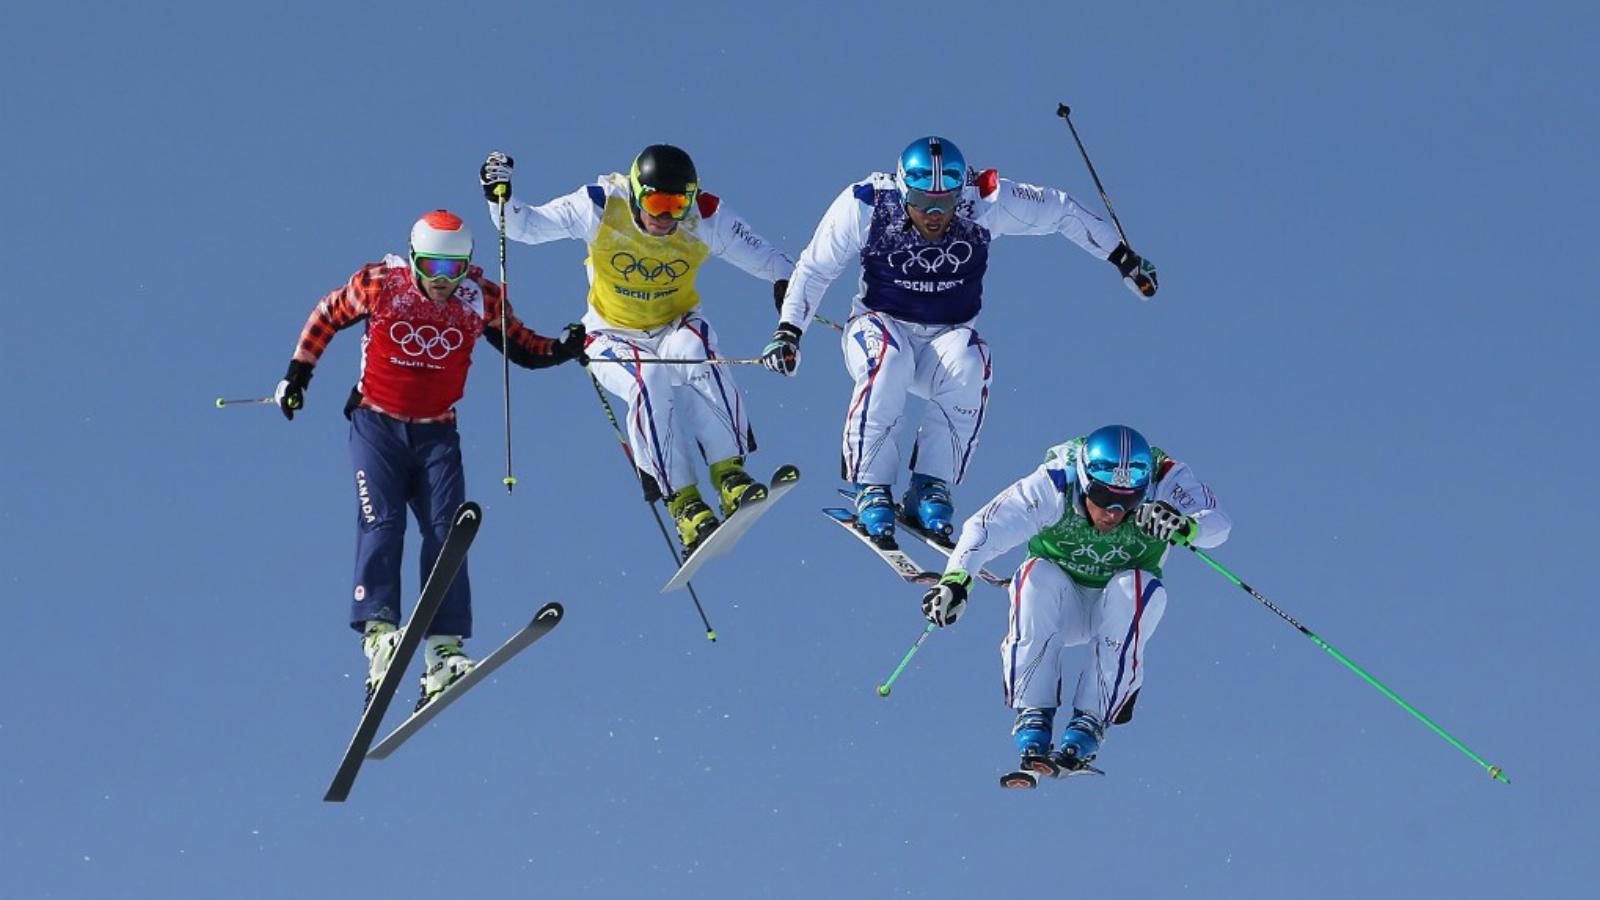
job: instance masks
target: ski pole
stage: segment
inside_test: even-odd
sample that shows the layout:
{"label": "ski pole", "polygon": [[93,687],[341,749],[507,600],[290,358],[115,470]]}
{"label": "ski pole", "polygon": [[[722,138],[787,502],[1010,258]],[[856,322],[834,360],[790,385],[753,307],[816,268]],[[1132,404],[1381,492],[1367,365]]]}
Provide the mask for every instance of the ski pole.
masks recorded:
{"label": "ski pole", "polygon": [[506,472],[503,482],[510,495],[517,481],[513,474],[512,458],[511,410],[510,395],[510,340],[507,328],[507,309],[509,302],[509,289],[507,271],[507,244],[505,211],[508,187],[503,183],[495,187],[498,200],[498,236],[499,270],[502,293],[500,308],[500,328],[502,344],[504,415],[505,428]]}
{"label": "ski pole", "polygon": [[827,318],[818,315],[813,317],[813,320],[842,333],[845,330],[843,326]]}
{"label": "ski pole", "polygon": [[276,404],[276,398],[269,396],[268,397],[241,399],[227,399],[219,397],[215,401],[215,406],[220,409],[232,405],[259,404]]}
{"label": "ski pole", "polygon": [[[596,377],[590,372],[592,382],[612,428],[618,439],[628,465],[631,471],[638,472],[630,447],[601,385]],[[681,567],[682,560],[674,543],[666,528],[652,499],[647,495],[646,502],[667,545],[675,566]],[[686,586],[704,626],[708,640],[715,642],[717,638],[717,633],[710,623],[694,588],[691,582],[686,582]],[[591,359],[591,363],[598,360]]]}
{"label": "ski pole", "polygon": [[1070,118],[1070,107],[1063,103],[1058,105],[1057,115],[1065,120],[1085,162],[1102,200],[1124,244],[1129,245],[1127,236],[1115,212],[1111,202],[1090,159],[1086,149]]}
{"label": "ski pole", "polygon": [[928,637],[937,628],[935,624],[929,623],[887,679],[877,687],[877,692],[880,697],[886,697],[890,695],[892,686]]}
{"label": "ski pole", "polygon": [[1489,763],[1421,712],[1340,652],[1240,579],[1200,549],[1189,546],[1195,554],[1231,582],[1244,590],[1270,610],[1386,696],[1411,714],[1456,748],[1486,769],[1491,778],[1509,784],[1510,780],[1500,767]]}
{"label": "ski pole", "polygon": [[746,365],[765,365],[761,358],[750,359],[710,358],[661,358],[655,357],[631,358],[590,357],[589,364],[631,364],[640,363],[673,364]]}

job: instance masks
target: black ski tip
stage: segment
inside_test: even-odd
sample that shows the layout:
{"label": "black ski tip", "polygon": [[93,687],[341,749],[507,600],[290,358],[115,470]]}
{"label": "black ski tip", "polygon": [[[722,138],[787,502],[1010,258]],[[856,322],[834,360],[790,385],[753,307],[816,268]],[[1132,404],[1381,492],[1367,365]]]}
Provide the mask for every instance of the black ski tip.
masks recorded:
{"label": "black ski tip", "polygon": [[1035,789],[1038,784],[1038,775],[1032,771],[1018,770],[1000,776],[999,784],[1004,789]]}
{"label": "black ski tip", "polygon": [[482,510],[478,504],[470,500],[463,503],[456,511],[452,524],[461,525],[469,521],[481,523],[482,519]]}
{"label": "black ski tip", "polygon": [[553,624],[560,621],[564,616],[564,607],[558,602],[548,602],[535,615],[534,620]]}
{"label": "black ski tip", "polygon": [[769,483],[775,487],[778,485],[798,481],[800,477],[800,472],[798,468],[791,464],[782,464],[774,471]]}

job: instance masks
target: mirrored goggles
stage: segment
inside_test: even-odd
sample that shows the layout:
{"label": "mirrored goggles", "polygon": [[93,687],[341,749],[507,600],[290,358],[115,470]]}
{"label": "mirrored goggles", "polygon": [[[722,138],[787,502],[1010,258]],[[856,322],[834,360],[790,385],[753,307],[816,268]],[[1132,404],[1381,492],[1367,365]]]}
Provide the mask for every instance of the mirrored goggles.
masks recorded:
{"label": "mirrored goggles", "polygon": [[458,281],[465,277],[470,267],[470,258],[413,255],[413,267],[420,276],[426,279],[444,278],[453,281]]}
{"label": "mirrored goggles", "polygon": [[1125,488],[1113,487],[1090,477],[1086,498],[1105,510],[1120,509],[1125,513],[1131,513],[1145,497],[1146,488]]}
{"label": "mirrored goggles", "polygon": [[693,193],[674,193],[657,191],[646,189],[638,198],[639,207],[650,216],[668,216],[674,219],[682,219],[687,215],[693,201]]}
{"label": "mirrored goggles", "polygon": [[908,187],[905,191],[905,203],[925,213],[942,213],[953,215],[962,197],[962,193],[960,189],[935,192]]}

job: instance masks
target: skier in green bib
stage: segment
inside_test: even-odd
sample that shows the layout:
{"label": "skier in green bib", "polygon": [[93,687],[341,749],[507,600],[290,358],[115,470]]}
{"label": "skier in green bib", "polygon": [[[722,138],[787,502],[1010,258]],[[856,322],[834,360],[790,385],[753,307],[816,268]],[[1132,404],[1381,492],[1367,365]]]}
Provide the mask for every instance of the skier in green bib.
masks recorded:
{"label": "skier in green bib", "polygon": [[[974,572],[1001,553],[1026,542],[1028,553],[1011,580],[1009,629],[1001,647],[1006,703],[1017,712],[1013,734],[1023,762],[1013,787],[1030,787],[1036,779],[1023,776],[1082,771],[1096,758],[1108,725],[1128,722],[1145,673],[1147,644],[1163,615],[1167,599],[1161,569],[1172,544],[1212,548],[1227,540],[1232,521],[1186,464],[1173,459],[1128,426],[1110,425],[1050,449],[1042,466],[1008,487],[966,521],[941,581],[922,598],[928,621],[943,628],[963,612]],[[1062,648],[1085,644],[1092,648],[1072,695],[1072,715],[1052,753],[1054,718],[1062,696]]]}

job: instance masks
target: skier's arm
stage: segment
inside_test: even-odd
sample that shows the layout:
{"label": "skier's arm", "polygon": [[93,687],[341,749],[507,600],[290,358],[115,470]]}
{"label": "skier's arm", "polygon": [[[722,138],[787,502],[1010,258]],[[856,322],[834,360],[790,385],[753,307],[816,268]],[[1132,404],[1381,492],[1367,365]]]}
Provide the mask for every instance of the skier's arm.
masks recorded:
{"label": "skier's arm", "polygon": [[[860,266],[860,254],[870,222],[872,208],[870,204],[871,184],[865,183],[849,187],[839,194],[824,215],[794,269],[780,312],[780,324],[788,324],[803,332],[816,313],[823,295],[830,284],[850,266]],[[858,198],[858,190],[865,190],[868,200]]]}
{"label": "skier's arm", "polygon": [[[484,338],[499,351],[507,355],[512,363],[528,369],[537,369],[554,366],[574,357],[555,339],[543,336],[525,326],[515,315],[509,303],[503,299],[503,292],[499,284],[480,278],[479,284],[483,291],[485,318]],[[509,346],[500,330],[501,308],[505,307],[506,329],[510,336]]]}
{"label": "skier's arm", "polygon": [[1061,474],[1059,470],[1054,473],[1046,463],[1007,488],[964,522],[959,539],[947,562],[945,572],[977,572],[990,560],[1025,542],[1044,528],[1060,519],[1065,509],[1065,495],[1058,483]]}
{"label": "skier's arm", "polygon": [[1186,542],[1202,549],[1214,548],[1227,540],[1231,531],[1231,517],[1219,507],[1210,488],[1198,479],[1185,463],[1174,461],[1157,483],[1150,500],[1169,504],[1194,522],[1197,533]]}
{"label": "skier's arm", "polygon": [[[605,199],[605,187],[600,184],[590,184],[539,206],[530,206],[514,197],[506,204],[506,235],[508,239],[533,244],[565,239],[592,240],[597,233]],[[488,205],[492,220],[498,222],[499,204],[491,201]]]}
{"label": "skier's arm", "polygon": [[983,176],[979,178],[980,199],[976,205],[980,222],[996,235],[1008,234],[1029,235],[1062,234],[1096,258],[1108,259],[1120,242],[1120,236],[1111,224],[1086,208],[1070,195],[1058,189],[1012,181],[993,174],[992,170],[983,174],[994,180],[987,185]]}
{"label": "skier's arm", "polygon": [[755,232],[750,226],[733,212],[715,194],[701,193],[696,199],[702,219],[702,223],[709,228],[708,246],[712,254],[726,260],[751,275],[770,283],[789,278],[794,269],[794,264],[787,254]]}
{"label": "skier's arm", "polygon": [[365,266],[351,277],[345,285],[323,297],[310,314],[301,332],[292,360],[313,368],[337,332],[365,319],[370,313],[373,299],[379,290],[385,267],[381,262]]}

